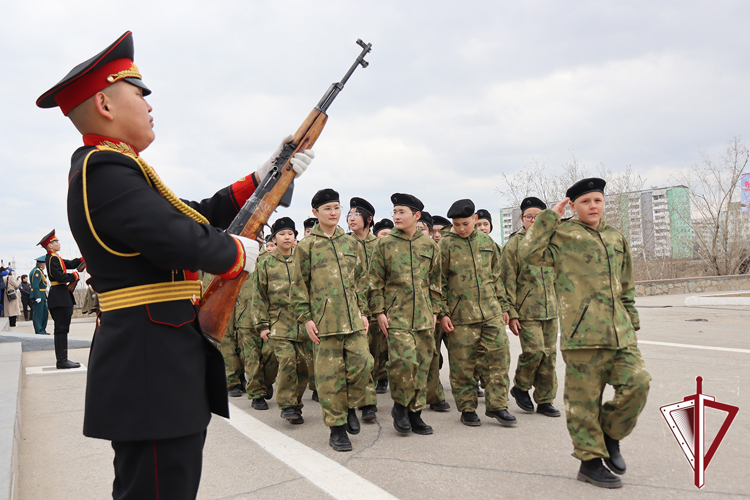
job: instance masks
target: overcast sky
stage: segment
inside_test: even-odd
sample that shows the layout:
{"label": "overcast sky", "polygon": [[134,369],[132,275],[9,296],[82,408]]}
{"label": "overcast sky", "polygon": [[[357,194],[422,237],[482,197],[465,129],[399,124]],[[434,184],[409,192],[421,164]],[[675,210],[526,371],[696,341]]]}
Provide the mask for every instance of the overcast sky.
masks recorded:
{"label": "overcast sky", "polygon": [[511,175],[541,157],[552,175],[574,156],[592,171],[601,163],[617,173],[630,164],[652,186],[669,185],[676,170],[698,161],[700,150],[717,157],[733,135],[747,137],[750,84],[748,60],[750,3],[739,1],[518,2],[392,1],[158,1],[42,1],[4,3],[0,34],[0,110],[0,166],[2,170],[4,219],[0,241],[0,259],[15,259],[22,272],[44,251],[33,245],[52,228],[57,229],[66,259],[79,255],[67,224],[65,201],[70,154],[81,145],[80,136],[59,110],[36,109],[35,100],[77,64],[99,52],[127,30],[134,31],[135,61],[153,94],[147,99],[153,107],[156,140],[142,155],[179,196],[197,201],[256,169],[270,154],[284,135],[294,132],[331,83],[340,79],[359,53],[357,37],[373,45],[368,69],[359,68],[329,110],[329,122],[315,148],[316,160],[297,184],[293,206],[282,211],[300,223],[311,214],[309,202],[316,190],[329,186],[339,191],[346,207],[351,196],[362,196],[375,205],[377,219],[390,213],[389,194],[408,191],[424,201],[428,212],[444,215],[453,201],[466,197],[495,214],[508,203],[495,190],[504,187],[501,173]]}

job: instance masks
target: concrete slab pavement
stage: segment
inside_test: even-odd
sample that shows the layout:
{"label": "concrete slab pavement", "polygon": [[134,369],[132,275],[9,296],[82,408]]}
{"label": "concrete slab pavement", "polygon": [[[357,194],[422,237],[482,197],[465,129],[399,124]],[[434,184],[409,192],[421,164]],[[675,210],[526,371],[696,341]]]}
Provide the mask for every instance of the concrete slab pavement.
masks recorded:
{"label": "concrete slab pavement", "polygon": [[[388,394],[379,396],[378,422],[371,424],[363,423],[361,434],[352,437],[354,452],[337,454],[327,444],[328,436],[318,404],[305,395],[304,425],[292,426],[280,419],[276,402],[269,401],[270,411],[255,411],[246,398],[231,398],[233,414],[245,415],[300,444],[301,448],[269,445],[265,440],[255,441],[223,419],[213,418],[208,433],[199,499],[275,498],[286,496],[310,498],[333,498],[316,485],[316,476],[306,479],[304,467],[292,468],[278,456],[301,453],[302,463],[326,457],[392,496],[403,499],[502,498],[554,497],[559,498],[709,498],[750,497],[750,478],[746,473],[750,450],[750,339],[747,334],[750,321],[750,307],[684,307],[685,295],[642,297],[637,302],[641,316],[640,347],[653,378],[649,401],[633,434],[623,441],[622,450],[629,467],[621,490],[606,491],[575,480],[578,462],[570,456],[572,450],[564,419],[522,413],[511,398],[508,409],[520,420],[517,428],[504,428],[484,415],[484,402],[480,399],[481,428],[470,428],[460,424],[448,383],[447,362],[440,375],[453,410],[449,413],[423,412],[424,420],[436,429],[432,436],[400,436],[394,431],[389,413],[392,403]],[[81,434],[86,373],[25,374],[25,367],[53,365],[54,353],[48,350],[23,353],[21,444],[19,458],[19,499],[108,498],[111,494],[113,454],[108,442],[85,438]],[[706,486],[700,491],[693,486],[692,470],[658,409],[695,392],[695,376],[704,377],[704,392],[725,403],[740,407],[739,414],[706,472]],[[722,415],[709,411],[706,424],[709,441],[716,434]],[[558,354],[559,391],[554,405],[561,409],[564,363]],[[512,358],[511,381],[520,349],[517,338],[510,336]],[[71,349],[70,358],[86,364],[89,349]],[[90,338],[93,325],[74,324],[78,337]],[[355,488],[334,498],[364,498]]]}

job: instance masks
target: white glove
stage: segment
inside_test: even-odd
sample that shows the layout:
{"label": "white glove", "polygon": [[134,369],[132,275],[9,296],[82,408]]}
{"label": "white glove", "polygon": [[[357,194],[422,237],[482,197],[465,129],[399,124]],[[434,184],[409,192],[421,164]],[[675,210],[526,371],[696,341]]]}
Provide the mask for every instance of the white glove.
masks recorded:
{"label": "white glove", "polygon": [[251,273],[255,270],[256,262],[260,252],[260,242],[244,237],[236,235],[231,235],[235,238],[242,244],[245,252],[245,262],[244,271]]}
{"label": "white glove", "polygon": [[274,160],[278,157],[282,150],[285,145],[290,142],[294,139],[294,135],[288,135],[282,139],[280,144],[268,160],[258,167],[256,173],[260,181],[264,179],[273,167]]}
{"label": "white glove", "polygon": [[312,161],[315,156],[314,151],[310,149],[306,149],[304,152],[298,152],[290,161],[291,164],[296,174],[294,178],[297,178],[303,174]]}
{"label": "white glove", "polygon": [[37,298],[36,301],[36,303],[40,303],[41,302],[41,298]]}
{"label": "white glove", "polygon": [[[303,174],[315,156],[313,150],[308,149],[294,155],[290,162],[295,172],[295,178]],[[284,138],[280,144],[268,160],[258,167],[256,173],[260,181],[264,179],[273,167],[273,162],[279,155],[285,145],[294,139],[294,135],[289,135]]]}

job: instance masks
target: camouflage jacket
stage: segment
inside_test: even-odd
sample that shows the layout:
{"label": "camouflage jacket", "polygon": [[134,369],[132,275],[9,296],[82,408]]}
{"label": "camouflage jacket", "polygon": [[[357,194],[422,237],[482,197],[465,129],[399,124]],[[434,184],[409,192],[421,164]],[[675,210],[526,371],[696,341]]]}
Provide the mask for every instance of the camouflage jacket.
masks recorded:
{"label": "camouflage jacket", "polygon": [[383,312],[387,317],[390,328],[405,330],[433,330],[433,314],[439,314],[441,310],[442,295],[440,280],[440,267],[439,250],[435,242],[418,230],[410,240],[404,232],[394,228],[390,234],[377,241],[370,264],[368,297],[371,312],[374,317]]}
{"label": "camouflage jacket", "polygon": [[508,310],[503,283],[500,277],[500,253],[495,242],[489,236],[475,229],[467,238],[463,238],[453,229],[440,240],[439,247],[441,255],[442,289],[446,300],[441,314],[449,316],[453,324],[462,325],[477,323],[501,316],[503,312]]}
{"label": "camouflage jacket", "polygon": [[292,255],[287,259],[277,250],[258,262],[256,269],[252,276],[253,285],[251,295],[250,315],[255,329],[259,332],[270,330],[270,337],[294,340],[304,340],[299,335],[300,330],[293,311],[290,305],[290,292],[293,276],[294,263]]}
{"label": "camouflage jacket", "polygon": [[363,247],[366,257],[366,267],[368,267],[372,257],[373,251],[378,240],[378,238],[370,231],[364,240],[359,239],[357,235],[353,233],[349,235],[356,242]]}
{"label": "camouflage jacket", "polygon": [[310,320],[315,322],[320,335],[347,334],[365,329],[361,315],[366,315],[367,310],[364,291],[366,287],[366,258],[362,247],[338,227],[330,239],[317,224],[310,235],[299,242],[293,254],[294,266],[294,275],[291,293],[291,303],[298,322],[303,324]]}
{"label": "camouflage jacket", "polygon": [[521,261],[518,256],[518,248],[525,238],[526,232],[525,228],[521,228],[518,232],[514,233],[506,244],[501,260],[501,275],[505,286],[506,296],[510,307],[509,314],[511,319],[534,320],[545,320],[557,318],[558,314],[557,301],[555,290],[554,268],[548,267],[540,267]]}
{"label": "camouflage jacket", "polygon": [[598,348],[618,349],[637,345],[634,330],[639,329],[639,317],[635,307],[632,258],[628,244],[620,232],[609,226],[602,219],[598,230],[591,228],[575,217],[564,221],[553,210],[549,209],[540,213],[519,248],[520,259],[534,265],[554,267],[557,282],[556,286],[560,309],[562,338],[561,349]]}

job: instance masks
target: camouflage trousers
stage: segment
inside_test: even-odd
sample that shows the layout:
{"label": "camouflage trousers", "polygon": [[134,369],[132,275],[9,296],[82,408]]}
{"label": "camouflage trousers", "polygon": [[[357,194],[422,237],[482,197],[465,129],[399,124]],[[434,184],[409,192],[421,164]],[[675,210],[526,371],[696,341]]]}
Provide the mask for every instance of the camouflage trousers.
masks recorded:
{"label": "camouflage trousers", "polygon": [[486,381],[484,378],[484,372],[487,371],[487,362],[484,348],[481,343],[477,351],[477,362],[475,366],[474,373],[474,379],[476,382],[478,387],[486,388]]}
{"label": "camouflage trousers", "polygon": [[228,389],[241,384],[240,378],[244,369],[243,360],[240,356],[240,351],[238,339],[238,333],[233,321],[230,321],[222,341],[220,344],[219,349],[224,358],[226,379]]}
{"label": "camouflage trousers", "polygon": [[441,345],[444,341],[445,337],[441,327],[437,324],[433,335],[435,343],[435,351],[429,366],[428,376],[426,390],[426,404],[435,404],[445,400],[445,394],[439,376],[443,360],[441,352]]}
{"label": "camouflage trousers", "polygon": [[458,410],[462,412],[475,411],[477,407],[477,383],[474,377],[476,365],[482,362],[479,357],[479,346],[484,347],[487,368],[483,373],[486,383],[485,404],[487,410],[495,411],[507,408],[508,389],[509,380],[508,375],[510,360],[509,346],[502,315],[484,322],[466,325],[454,325],[455,330],[447,335],[450,367],[450,382]]}
{"label": "camouflage trousers", "polygon": [[303,407],[302,398],[309,380],[308,363],[304,350],[304,342],[272,337],[270,339],[278,364],[278,373],[276,379],[275,401],[280,409],[290,408],[291,407],[300,409]]}
{"label": "camouflage trousers", "polygon": [[558,320],[556,318],[547,320],[526,320],[520,321],[520,327],[519,336],[522,349],[522,353],[519,357],[514,380],[514,385],[523,391],[528,391],[533,387],[535,388],[533,396],[537,404],[552,403],[557,393],[557,377],[555,372],[557,348]]}
{"label": "camouflage trousers", "polygon": [[307,361],[308,366],[309,382],[309,389],[313,391],[317,390],[315,383],[314,356],[314,343],[307,337],[303,342],[303,349],[305,357]]}
{"label": "camouflage trousers", "polygon": [[325,426],[339,426],[347,423],[348,409],[365,407],[366,392],[373,364],[373,358],[369,351],[365,332],[363,330],[348,334],[320,336],[320,344],[314,344],[314,359],[316,378],[316,384]]}
{"label": "camouflage trousers", "polygon": [[389,329],[388,344],[388,359],[387,368],[391,394],[393,401],[407,407],[414,412],[420,411],[426,407],[427,380],[430,364],[433,360],[435,348],[435,341],[431,330],[424,330],[406,331],[394,329]]}
{"label": "camouflage trousers", "polygon": [[[367,336],[369,351],[373,357],[373,365],[367,386],[365,402],[366,405],[377,405],[376,385],[380,378],[379,366],[382,362],[382,369],[385,374],[385,363],[387,360],[387,345],[385,337],[380,330],[379,325],[376,319],[370,320]],[[387,374],[383,377],[387,379]]]}
{"label": "camouflage trousers", "polygon": [[[646,369],[644,361],[637,346],[621,349],[575,349],[562,351],[566,367],[564,398],[568,430],[572,439],[574,449],[573,456],[581,460],[588,460],[596,458],[607,458],[608,454],[604,441],[603,432],[617,440],[621,440],[630,434],[635,426],[639,415],[645,406],[649,389],[650,376]],[[602,396],[606,384],[612,385],[615,390],[614,398],[610,401],[602,403]]]}
{"label": "camouflage trousers", "polygon": [[278,370],[278,363],[270,342],[264,340],[254,330],[242,327],[239,331],[239,343],[245,366],[246,386],[247,395],[249,399],[257,399],[266,396],[268,390],[275,381]]}

